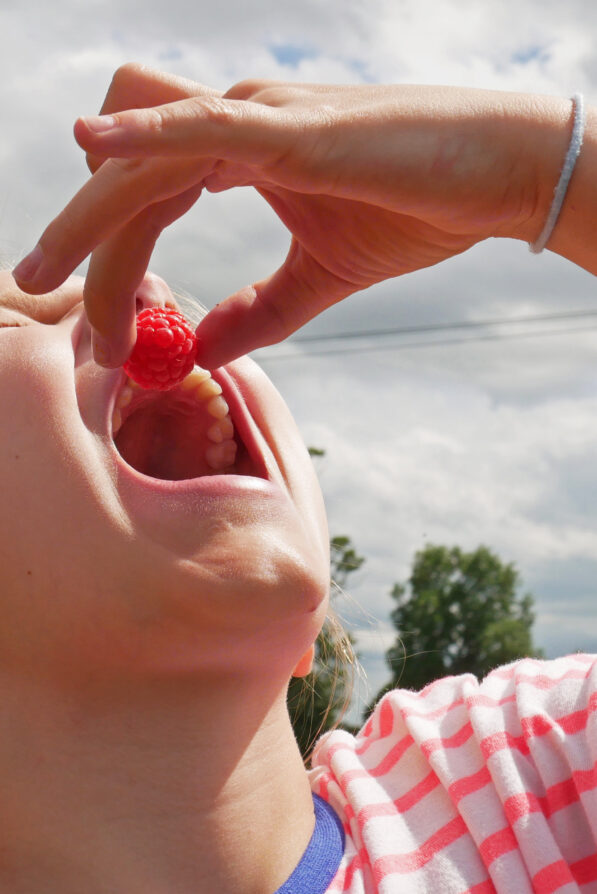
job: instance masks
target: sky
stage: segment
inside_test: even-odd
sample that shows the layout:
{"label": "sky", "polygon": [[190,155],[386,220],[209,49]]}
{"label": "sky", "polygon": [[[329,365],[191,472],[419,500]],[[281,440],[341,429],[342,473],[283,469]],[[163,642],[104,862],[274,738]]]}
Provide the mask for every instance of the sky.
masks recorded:
{"label": "sky", "polygon": [[[332,534],[348,535],[367,562],[349,581],[349,593],[337,601],[336,610],[353,633],[364,671],[356,696],[365,703],[389,678],[382,654],[396,636],[389,621],[391,585],[407,579],[415,552],[431,542],[474,549],[482,542],[519,569],[523,590],[536,598],[535,642],[550,657],[580,649],[597,651],[597,300],[594,277],[548,251],[536,257],[519,241],[490,240],[445,263],[373,287],[328,310],[287,343],[254,354],[293,410],[306,443],[326,451],[317,463]],[[206,2],[207,1],[58,0],[54,4],[1,0],[0,25],[4,38],[0,64],[0,260],[15,261],[32,248],[44,227],[88,177],[83,158],[71,135],[75,117],[98,110],[115,68],[127,61],[141,62],[224,90],[247,76],[311,82],[448,84],[569,96],[580,90],[588,102],[597,102],[597,5],[591,0],[301,0]],[[263,278],[281,264],[290,237],[271,209],[250,188],[202,198],[194,209],[160,238],[151,269],[209,307],[247,283]],[[305,337],[397,329],[411,333],[308,342]]]}

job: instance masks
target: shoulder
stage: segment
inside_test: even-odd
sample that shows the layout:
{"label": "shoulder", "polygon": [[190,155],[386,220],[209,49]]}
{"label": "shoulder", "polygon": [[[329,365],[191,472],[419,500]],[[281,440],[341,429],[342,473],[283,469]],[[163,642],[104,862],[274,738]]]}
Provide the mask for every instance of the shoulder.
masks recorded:
{"label": "shoulder", "polygon": [[[450,891],[444,868],[457,858],[471,884],[485,880],[487,867],[492,865],[492,878],[528,878],[552,864],[573,865],[586,858],[596,861],[592,826],[597,827],[597,738],[594,719],[597,706],[597,656],[575,655],[550,661],[524,659],[497,669],[480,682],[472,674],[444,678],[417,692],[397,689],[386,694],[356,737],[340,730],[324,736],[315,748],[311,778],[314,790],[332,802],[353,838],[356,852],[363,856],[381,879],[386,872],[415,873],[422,883]],[[577,830],[572,851],[567,843],[571,827]]]}
{"label": "shoulder", "polygon": [[[407,731],[415,731],[419,739],[441,725],[443,735],[453,727],[457,730],[459,721],[465,721],[473,715],[485,718],[516,714],[524,722],[527,730],[537,732],[540,725],[533,717],[533,711],[540,710],[554,715],[552,719],[561,721],[567,727],[589,719],[590,714],[597,708],[597,655],[575,654],[553,660],[522,659],[496,669],[481,681],[469,674],[441,678],[419,691],[396,689],[389,692],[382,698],[363,727],[355,737],[334,733],[324,736],[317,747],[317,753],[328,752],[330,748],[354,748],[362,754],[377,742],[394,739]],[[577,711],[583,711],[583,716],[567,717]],[[508,709],[509,704],[515,708],[514,713]]]}

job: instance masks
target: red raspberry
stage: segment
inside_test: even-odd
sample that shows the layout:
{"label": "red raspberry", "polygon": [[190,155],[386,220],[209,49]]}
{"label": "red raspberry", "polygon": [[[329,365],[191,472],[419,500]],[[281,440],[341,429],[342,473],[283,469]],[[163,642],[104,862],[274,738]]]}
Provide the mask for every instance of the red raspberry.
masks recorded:
{"label": "red raspberry", "polygon": [[177,311],[169,308],[147,308],[137,315],[137,340],[129,359],[123,366],[128,376],[145,389],[160,390],[169,390],[182,381],[193,369],[196,352],[196,339],[194,331],[184,316]]}

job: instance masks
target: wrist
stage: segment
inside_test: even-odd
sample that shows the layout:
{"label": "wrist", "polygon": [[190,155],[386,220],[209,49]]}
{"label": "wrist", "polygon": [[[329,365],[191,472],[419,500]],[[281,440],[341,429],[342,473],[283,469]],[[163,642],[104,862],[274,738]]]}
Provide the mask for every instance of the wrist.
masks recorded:
{"label": "wrist", "polygon": [[[552,251],[563,256],[597,275],[597,249],[594,238],[597,203],[597,187],[595,173],[597,162],[597,109],[588,107],[586,111],[586,122],[583,143],[558,220],[546,247]],[[568,136],[571,132],[569,123]]]}
{"label": "wrist", "polygon": [[572,133],[558,182],[554,192],[552,203],[541,233],[535,241],[529,244],[529,249],[537,255],[543,251],[552,235],[558,220],[582,146],[584,135],[586,117],[585,113],[584,100],[582,94],[575,94],[572,99],[574,112]]}
{"label": "wrist", "polygon": [[[534,243],[542,232],[554,200],[554,192],[558,183],[570,141],[574,117],[574,105],[570,99],[546,96],[512,94],[512,111],[516,124],[508,143],[511,165],[510,176],[504,186],[504,215],[497,225],[494,235],[522,240],[530,244]],[[515,146],[512,142],[511,136],[515,137]]]}

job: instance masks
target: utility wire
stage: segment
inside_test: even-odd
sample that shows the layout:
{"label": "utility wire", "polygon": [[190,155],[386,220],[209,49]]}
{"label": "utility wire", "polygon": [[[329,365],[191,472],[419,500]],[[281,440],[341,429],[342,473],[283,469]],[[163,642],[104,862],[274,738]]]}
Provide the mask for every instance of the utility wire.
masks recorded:
{"label": "utility wire", "polygon": [[593,317],[597,316],[597,310],[588,310],[588,309],[537,315],[530,315],[507,318],[470,321],[459,321],[380,329],[332,334],[301,335],[293,338],[292,343],[304,343],[347,339],[377,337],[398,334],[413,334],[435,331],[478,328],[488,326],[505,325],[521,323],[529,323],[576,318]]}
{"label": "utility wire", "polygon": [[[579,310],[549,314],[478,321],[465,321],[373,330],[362,332],[347,332],[330,335],[301,336],[292,339],[289,344],[299,344],[329,342],[360,339],[381,338],[388,336],[419,334],[438,331],[469,330],[523,323],[539,323],[567,319],[579,319],[597,316],[597,311]],[[437,339],[378,345],[355,346],[310,350],[300,354],[291,352],[283,353],[260,354],[258,359],[263,362],[350,353],[363,353],[405,350],[416,348],[457,345],[471,342],[511,340],[547,336],[583,333],[594,330],[597,326],[577,327],[564,328],[518,333],[489,333],[446,339]],[[276,350],[275,345],[259,351]]]}

